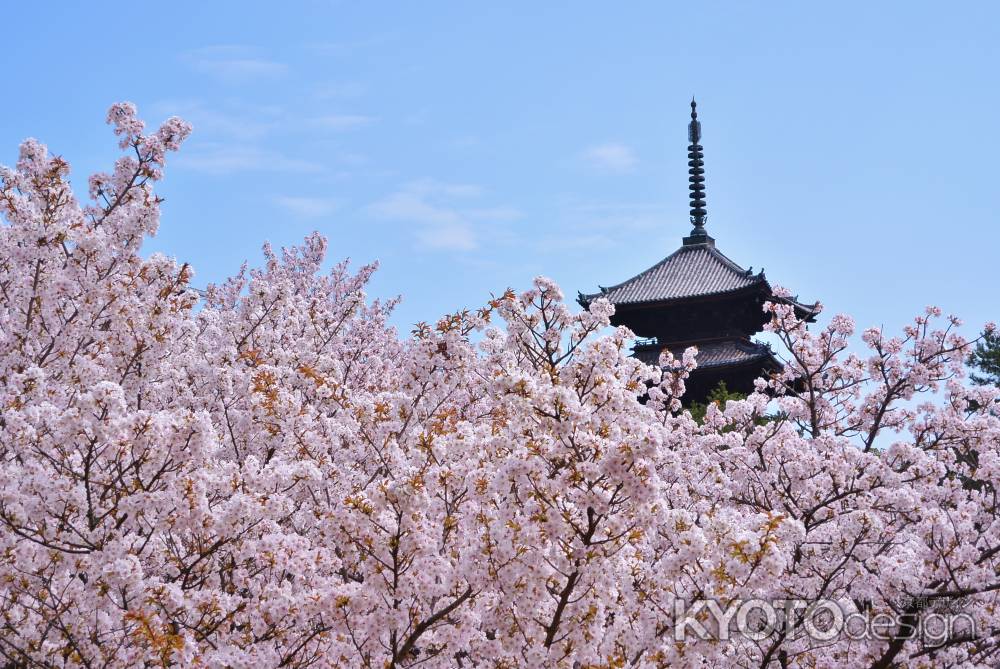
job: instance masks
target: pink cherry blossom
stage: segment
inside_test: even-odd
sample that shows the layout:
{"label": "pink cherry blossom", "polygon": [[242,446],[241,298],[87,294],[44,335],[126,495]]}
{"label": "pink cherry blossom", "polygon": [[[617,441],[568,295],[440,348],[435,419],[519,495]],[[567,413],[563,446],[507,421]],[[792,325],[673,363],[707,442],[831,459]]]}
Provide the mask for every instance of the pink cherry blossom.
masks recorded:
{"label": "pink cherry blossom", "polygon": [[[785,365],[745,399],[710,406],[699,423],[683,407],[685,381],[697,367],[694,347],[649,366],[631,356],[632,332],[609,326],[614,307],[603,299],[576,313],[549,278],[400,334],[388,322],[396,300],[372,300],[365,292],[375,264],[352,271],[345,261],[323,272],[328,241],[315,233],[296,248],[264,249],[265,263],[200,292],[192,289],[193,268],[158,254],[142,257],[142,243],[159,225],[159,201],[152,188],[191,128],[177,118],[148,135],[132,104],[122,103],[107,114],[125,154],[110,173],[90,177],[87,203],[79,202],[69,184],[69,165],[35,140],[25,141],[16,167],[0,169],[0,543],[0,655],[10,666],[403,667],[986,667],[1000,662],[1000,516],[1000,391],[962,382],[970,343],[959,334],[959,321],[930,306],[899,334],[864,329],[861,350],[852,352],[853,319],[838,315],[809,330],[784,299],[766,305]],[[829,601],[863,620],[889,619],[885,637],[817,639],[804,612],[791,611],[787,627],[766,637],[675,638],[685,605],[698,601]],[[960,613],[962,624],[943,640],[905,632],[934,618]]]}

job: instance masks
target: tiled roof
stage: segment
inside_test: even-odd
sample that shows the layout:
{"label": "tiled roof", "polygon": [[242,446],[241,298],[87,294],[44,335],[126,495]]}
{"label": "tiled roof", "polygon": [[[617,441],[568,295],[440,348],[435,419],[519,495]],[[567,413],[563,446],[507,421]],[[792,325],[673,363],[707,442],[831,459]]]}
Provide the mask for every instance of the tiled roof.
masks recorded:
{"label": "tiled roof", "polygon": [[652,267],[620,284],[606,288],[601,286],[601,292],[589,295],[581,295],[581,301],[586,303],[603,296],[616,305],[662,302],[732,292],[759,284],[767,284],[763,273],[753,274],[745,270],[709,244],[699,244],[684,246]]}
{"label": "tiled roof", "polygon": [[[714,341],[697,343],[698,351],[696,358],[698,369],[704,369],[722,366],[739,365],[769,358],[773,359],[773,354],[768,346],[752,341],[740,339],[727,339]],[[654,345],[638,345],[634,350],[634,356],[648,364],[658,364],[661,347]],[[670,350],[676,358],[680,359],[687,345],[677,347],[671,346]]]}

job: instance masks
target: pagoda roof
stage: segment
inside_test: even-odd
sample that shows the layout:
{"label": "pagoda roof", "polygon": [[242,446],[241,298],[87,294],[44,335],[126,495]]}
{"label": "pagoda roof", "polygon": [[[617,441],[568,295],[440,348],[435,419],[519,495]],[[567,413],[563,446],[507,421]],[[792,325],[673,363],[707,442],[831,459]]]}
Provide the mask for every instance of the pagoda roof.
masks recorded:
{"label": "pagoda roof", "polygon": [[624,305],[669,302],[736,292],[755,286],[770,288],[762,271],[756,274],[739,266],[710,244],[685,245],[648,269],[625,281],[610,287],[600,287],[600,292],[581,296],[581,302],[586,303],[603,296],[616,305]]}
{"label": "pagoda roof", "polygon": [[595,299],[604,297],[617,307],[660,305],[700,298],[722,297],[743,292],[763,293],[766,297],[794,305],[800,317],[812,318],[816,312],[815,305],[804,304],[792,299],[783,299],[773,296],[771,287],[762,270],[755,274],[750,270],[744,269],[716,248],[710,237],[703,243],[692,243],[691,238],[686,238],[683,246],[653,266],[625,281],[610,287],[599,286],[601,292],[590,294],[579,294],[578,301],[585,307]]}
{"label": "pagoda roof", "polygon": [[[697,366],[696,371],[722,367],[739,366],[764,362],[781,367],[768,345],[746,339],[722,339],[720,340],[696,342],[694,345],[699,349],[696,356]],[[660,351],[668,347],[675,358],[680,359],[688,345],[679,345],[661,346],[653,345],[637,345],[634,350],[635,357],[648,364],[658,364]]]}

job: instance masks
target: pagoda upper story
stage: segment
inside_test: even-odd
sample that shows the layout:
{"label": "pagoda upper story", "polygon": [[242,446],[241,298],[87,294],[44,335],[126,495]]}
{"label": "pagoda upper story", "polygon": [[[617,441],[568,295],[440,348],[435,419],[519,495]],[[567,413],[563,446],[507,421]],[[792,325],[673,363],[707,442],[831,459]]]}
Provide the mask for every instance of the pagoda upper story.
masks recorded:
{"label": "pagoda upper story", "polygon": [[750,339],[761,330],[769,318],[762,308],[765,302],[778,300],[791,303],[800,317],[812,321],[817,307],[775,296],[762,270],[756,274],[742,267],[719,251],[705,227],[707,217],[701,125],[697,118],[696,103],[692,100],[688,151],[692,230],[677,250],[648,269],[623,282],[591,294],[580,294],[578,300],[583,306],[600,297],[608,299],[617,307],[611,324],[627,326],[641,338],[634,348],[634,355],[650,363],[656,363],[664,347],[678,356],[690,345],[698,346],[698,367],[688,380],[687,402],[700,401],[722,380],[730,391],[749,392],[755,379],[781,367],[767,346]]}

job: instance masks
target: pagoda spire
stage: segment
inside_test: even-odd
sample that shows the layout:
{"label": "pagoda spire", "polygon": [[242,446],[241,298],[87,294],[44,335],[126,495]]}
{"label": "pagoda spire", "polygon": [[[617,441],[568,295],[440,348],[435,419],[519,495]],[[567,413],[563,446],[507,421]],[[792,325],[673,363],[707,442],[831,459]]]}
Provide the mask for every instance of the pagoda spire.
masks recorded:
{"label": "pagoda spire", "polygon": [[697,118],[696,101],[692,97],[691,106],[691,120],[688,126],[688,138],[690,143],[688,147],[689,170],[690,210],[690,220],[693,226],[689,236],[684,238],[684,245],[710,243],[715,240],[708,236],[705,226],[707,215],[704,182],[704,173],[703,148],[700,144],[701,134],[701,125]]}

